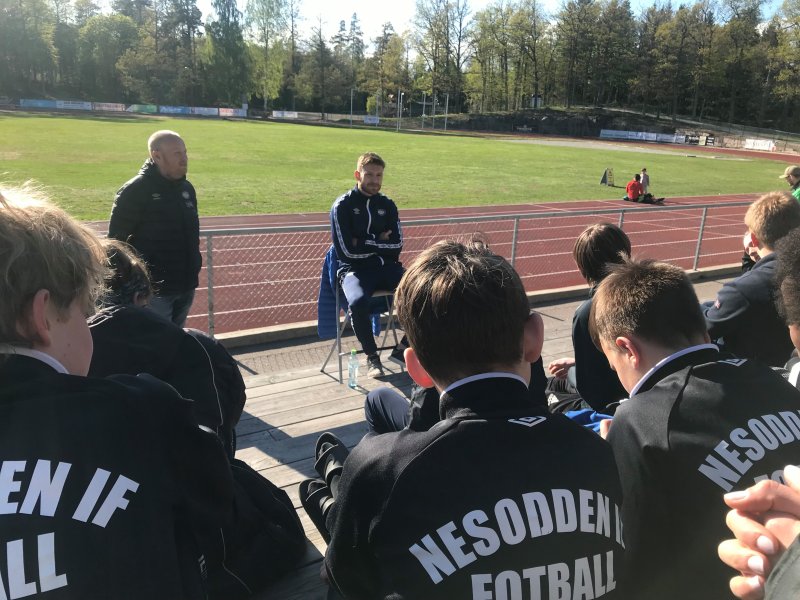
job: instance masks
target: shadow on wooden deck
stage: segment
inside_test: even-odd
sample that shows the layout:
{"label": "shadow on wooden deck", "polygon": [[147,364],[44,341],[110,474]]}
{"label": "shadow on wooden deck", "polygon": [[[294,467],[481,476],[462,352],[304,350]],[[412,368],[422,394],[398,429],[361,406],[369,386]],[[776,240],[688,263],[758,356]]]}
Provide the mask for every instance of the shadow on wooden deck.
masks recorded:
{"label": "shadow on wooden deck", "polygon": [[367,392],[386,385],[408,397],[411,389],[411,379],[394,364],[385,364],[391,374],[380,380],[363,379],[358,382],[363,386],[355,390],[340,384],[335,378],[311,368],[269,376],[246,377],[248,403],[237,427],[237,456],[287,492],[298,512],[308,540],[306,553],[295,570],[253,597],[258,600],[274,600],[295,599],[311,600],[324,599],[328,591],[319,576],[325,543],[301,506],[298,496],[298,485],[304,479],[315,476],[313,455],[317,438],[323,431],[331,431],[349,447],[356,445],[367,431],[364,415],[364,404]]}

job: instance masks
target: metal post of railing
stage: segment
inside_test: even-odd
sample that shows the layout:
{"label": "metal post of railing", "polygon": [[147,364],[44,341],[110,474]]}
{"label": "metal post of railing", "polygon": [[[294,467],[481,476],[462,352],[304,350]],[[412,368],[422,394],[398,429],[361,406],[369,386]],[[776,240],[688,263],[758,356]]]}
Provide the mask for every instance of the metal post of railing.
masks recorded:
{"label": "metal post of railing", "polygon": [[704,229],[707,217],[708,207],[704,207],[703,210],[698,236],[695,255],[694,259],[693,270],[697,270],[698,268],[701,245],[703,237]]}
{"label": "metal post of railing", "polygon": [[511,257],[510,262],[513,267],[515,264],[516,254],[517,240],[519,225],[519,218],[514,218],[514,226],[512,236],[512,240]]}
{"label": "metal post of railing", "polygon": [[213,252],[212,235],[208,234],[206,236],[206,260],[207,282],[208,325],[208,332],[210,336],[214,337],[214,329],[215,325],[214,320],[214,304],[213,281]]}
{"label": "metal post of railing", "polygon": [[625,209],[621,209],[620,212],[618,223],[618,227],[623,230],[624,219],[625,213]]}

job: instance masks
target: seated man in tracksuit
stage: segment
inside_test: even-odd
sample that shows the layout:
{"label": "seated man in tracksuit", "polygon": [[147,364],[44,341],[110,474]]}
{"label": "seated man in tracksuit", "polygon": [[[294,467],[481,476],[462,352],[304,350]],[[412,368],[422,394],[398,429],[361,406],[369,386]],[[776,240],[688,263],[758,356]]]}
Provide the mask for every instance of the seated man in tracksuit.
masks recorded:
{"label": "seated man in tracksuit", "polygon": [[[380,192],[385,164],[381,157],[374,153],[369,152],[359,156],[354,174],[357,185],[334,202],[330,212],[332,239],[338,259],[337,276],[350,308],[354,332],[367,358],[368,377],[379,377],[384,375],[370,320],[370,302],[372,294],[377,290],[394,291],[403,275],[403,268],[398,259],[403,246],[403,237],[396,204]],[[396,348],[392,355],[396,360],[402,360],[403,341],[400,347]]]}
{"label": "seated man in tracksuit", "polygon": [[439,412],[442,420],[423,432],[410,429],[365,438],[344,461],[336,499],[326,519],[331,538],[324,562],[329,582],[346,599],[554,598],[621,598],[623,547],[618,476],[609,447],[597,435],[532,403],[527,389],[532,363],[538,359],[543,344],[543,323],[539,314],[531,314],[522,281],[506,260],[490,252],[483,243],[442,241],[423,251],[407,271],[396,293],[398,317],[411,345],[405,352],[407,370],[419,385],[440,391]]}
{"label": "seated man in tracksuit", "polygon": [[613,448],[622,484],[629,597],[653,600],[728,598],[729,571],[717,560],[717,545],[726,535],[724,493],[745,489],[762,479],[780,479],[784,466],[796,462],[800,452],[800,392],[766,365],[722,353],[710,342],[694,288],[682,268],[653,261],[631,261],[611,267],[611,272],[599,285],[593,301],[590,326],[595,343],[600,346],[631,397],[618,407],[607,438]]}

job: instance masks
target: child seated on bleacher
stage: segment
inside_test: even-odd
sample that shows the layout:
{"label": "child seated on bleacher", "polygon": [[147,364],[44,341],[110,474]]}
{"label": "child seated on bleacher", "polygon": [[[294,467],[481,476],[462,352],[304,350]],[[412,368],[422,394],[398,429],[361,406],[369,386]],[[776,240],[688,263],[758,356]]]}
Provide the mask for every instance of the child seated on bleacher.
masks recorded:
{"label": "child seated on bleacher", "polygon": [[235,361],[221,344],[203,332],[182,328],[146,307],[153,294],[148,267],[130,245],[112,238],[103,241],[110,267],[105,280],[106,292],[102,298],[103,308],[88,321],[95,348],[89,372],[90,376],[147,373],[170,384],[184,397],[192,400],[195,414],[199,424],[212,430],[219,436],[229,457],[233,458],[235,450],[235,427],[242,413],[246,398],[244,381]]}
{"label": "child seated on bleacher", "polygon": [[217,438],[198,427],[189,404],[173,388],[149,376],[117,376],[104,379],[86,377],[92,354],[92,341],[86,319],[102,286],[106,253],[97,237],[62,210],[36,197],[32,190],[0,190],[0,468],[0,546],[6,550],[0,571],[10,598],[46,593],[53,598],[204,598],[203,559],[194,540],[194,532],[217,529],[231,516],[232,486],[228,462]]}
{"label": "child seated on bleacher", "polygon": [[770,368],[755,361],[723,355],[709,340],[695,290],[683,270],[667,263],[633,260],[611,267],[611,272],[599,285],[593,301],[590,326],[595,343],[600,346],[631,397],[617,409],[608,436],[618,465],[623,488],[627,571],[630,598],[700,600],[727,597],[729,573],[716,558],[717,543],[726,536],[722,493],[743,489],[759,480],[779,477],[784,466],[796,460],[800,449],[800,393]]}
{"label": "child seated on bleacher", "polygon": [[305,535],[288,495],[240,460],[235,459],[235,426],[242,412],[245,401],[245,384],[234,360],[216,340],[197,330],[184,329],[145,307],[152,293],[149,271],[134,249],[123,242],[109,239],[103,241],[110,267],[106,274],[107,289],[103,297],[104,308],[88,321],[95,346],[89,376],[104,376],[116,373],[138,374],[143,372],[167,382],[190,401],[199,425],[217,434],[228,455],[234,486],[234,513],[222,528],[208,533],[198,532],[198,542],[204,554],[208,593],[212,599],[231,600],[249,595],[294,567],[305,550]]}
{"label": "child seated on bleacher", "polygon": [[[434,387],[440,392],[439,411],[442,420],[425,431],[404,430],[366,438],[348,455],[342,469],[322,461],[319,465],[335,499],[325,522],[312,515],[331,540],[324,560],[329,582],[347,600],[391,597],[441,599],[485,597],[552,597],[553,592],[609,598],[620,597],[623,552],[618,476],[608,446],[593,433],[532,403],[527,390],[532,366],[540,355],[543,339],[542,317],[531,312],[521,279],[506,260],[490,252],[482,242],[441,241],[421,253],[407,271],[397,289],[396,304],[399,320],[411,344],[404,357],[411,377],[424,388]],[[325,433],[320,449],[324,459],[336,446],[336,439]]]}
{"label": "child seated on bleacher", "polygon": [[609,264],[619,264],[631,255],[631,243],[626,233],[616,225],[609,223],[598,223],[588,227],[578,236],[573,247],[573,257],[580,273],[590,286],[589,297],[575,311],[572,324],[572,338],[574,358],[562,358],[551,362],[547,369],[555,378],[556,382],[549,387],[557,392],[576,393],[594,410],[613,414],[617,403],[628,395],[603,354],[594,344],[589,333],[589,317],[595,292],[599,284],[607,274]]}

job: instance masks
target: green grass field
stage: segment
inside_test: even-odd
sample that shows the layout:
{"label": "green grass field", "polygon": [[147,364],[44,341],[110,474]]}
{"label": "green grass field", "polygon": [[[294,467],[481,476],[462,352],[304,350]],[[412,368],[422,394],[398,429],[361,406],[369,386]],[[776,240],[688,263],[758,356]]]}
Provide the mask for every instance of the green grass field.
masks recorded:
{"label": "green grass field", "polygon": [[383,190],[403,208],[505,204],[620,198],[624,191],[598,184],[605,167],[613,167],[619,187],[644,165],[651,174],[651,190],[661,196],[707,195],[760,192],[786,188],[776,177],[784,167],[771,160],[728,160],[683,156],[690,147],[672,155],[537,145],[471,137],[431,135],[276,123],[141,117],[70,117],[20,113],[0,113],[0,180],[14,184],[31,179],[42,185],[57,201],[77,217],[90,220],[107,219],[115,191],[138,170],[146,156],[146,138],[157,129],[175,129],[185,138],[190,156],[189,178],[197,188],[201,215],[307,212],[328,211],[333,200],[352,185],[356,156],[367,149],[380,153],[388,163]]}

